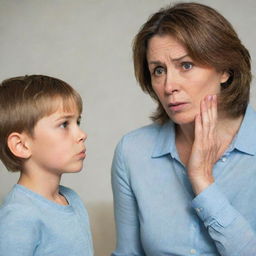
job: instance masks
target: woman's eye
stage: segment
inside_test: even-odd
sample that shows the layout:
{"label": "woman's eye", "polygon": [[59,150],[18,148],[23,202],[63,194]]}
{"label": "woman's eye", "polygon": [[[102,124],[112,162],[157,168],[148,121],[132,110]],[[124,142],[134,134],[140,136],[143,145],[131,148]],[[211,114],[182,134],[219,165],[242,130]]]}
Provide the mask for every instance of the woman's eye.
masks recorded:
{"label": "woman's eye", "polygon": [[162,67],[156,67],[154,70],[153,74],[157,76],[161,76],[164,72],[165,74],[165,69]]}
{"label": "woman's eye", "polygon": [[62,128],[66,128],[68,125],[68,121],[63,122],[60,126]]}
{"label": "woman's eye", "polygon": [[193,66],[193,64],[189,62],[185,62],[181,63],[182,68],[185,70],[190,70]]}

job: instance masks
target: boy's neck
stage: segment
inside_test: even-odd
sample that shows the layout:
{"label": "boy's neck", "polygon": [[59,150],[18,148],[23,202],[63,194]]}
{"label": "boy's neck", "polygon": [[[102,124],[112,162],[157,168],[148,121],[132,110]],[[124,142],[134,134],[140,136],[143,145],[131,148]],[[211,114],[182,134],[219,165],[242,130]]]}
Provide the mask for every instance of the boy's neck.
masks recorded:
{"label": "boy's neck", "polygon": [[68,205],[68,203],[64,196],[62,196],[59,192],[59,186],[61,178],[61,175],[54,175],[50,173],[46,174],[45,173],[40,175],[40,172],[36,172],[36,175],[33,175],[33,172],[30,172],[22,171],[20,175],[20,177],[17,183],[44,197],[59,204],[64,205]]}

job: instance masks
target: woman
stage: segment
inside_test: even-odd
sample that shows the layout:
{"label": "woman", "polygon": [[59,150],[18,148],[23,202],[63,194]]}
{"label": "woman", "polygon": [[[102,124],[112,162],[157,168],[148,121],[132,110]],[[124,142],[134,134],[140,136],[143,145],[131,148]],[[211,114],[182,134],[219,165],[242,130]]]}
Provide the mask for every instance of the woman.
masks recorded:
{"label": "woman", "polygon": [[155,13],[141,28],[135,39],[133,46],[135,74],[143,90],[148,93],[159,105],[153,117],[154,124],[139,129],[124,136],[116,149],[112,169],[112,182],[114,197],[117,232],[117,246],[113,256],[145,255],[149,256],[172,255],[232,255],[256,256],[256,139],[255,134],[256,114],[248,104],[251,78],[250,63],[250,56],[247,50],[241,43],[236,33],[228,21],[211,7],[195,3],[180,3]]}

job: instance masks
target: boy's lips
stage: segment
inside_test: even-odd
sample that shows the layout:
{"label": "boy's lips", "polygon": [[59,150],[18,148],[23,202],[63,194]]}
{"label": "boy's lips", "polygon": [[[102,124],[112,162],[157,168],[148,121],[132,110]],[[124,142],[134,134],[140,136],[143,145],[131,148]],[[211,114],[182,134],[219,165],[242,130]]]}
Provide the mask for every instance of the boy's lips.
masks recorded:
{"label": "boy's lips", "polygon": [[86,156],[86,149],[84,149],[77,154],[79,157],[79,158],[83,158],[83,160]]}

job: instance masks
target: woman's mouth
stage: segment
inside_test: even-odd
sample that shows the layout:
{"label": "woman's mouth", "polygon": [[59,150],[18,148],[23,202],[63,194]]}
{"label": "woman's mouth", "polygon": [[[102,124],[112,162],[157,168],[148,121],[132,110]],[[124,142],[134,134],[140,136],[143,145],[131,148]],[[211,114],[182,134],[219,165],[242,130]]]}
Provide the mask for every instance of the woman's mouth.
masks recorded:
{"label": "woman's mouth", "polygon": [[189,104],[186,102],[176,102],[168,104],[168,107],[171,111],[176,112],[181,111]]}

